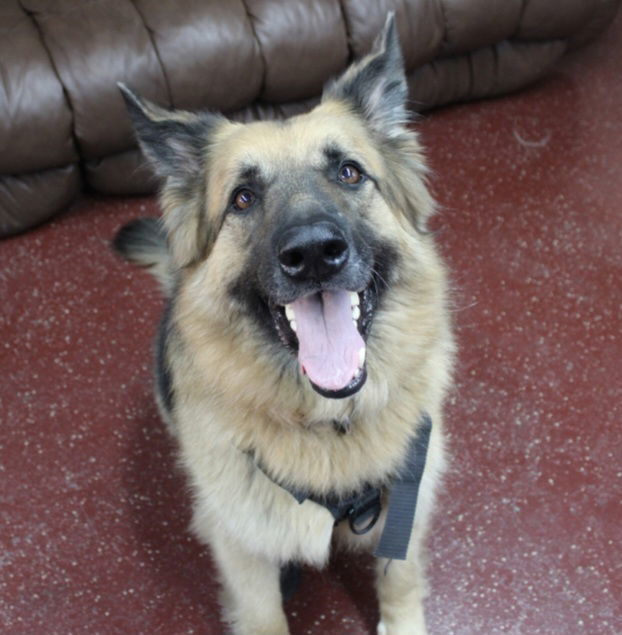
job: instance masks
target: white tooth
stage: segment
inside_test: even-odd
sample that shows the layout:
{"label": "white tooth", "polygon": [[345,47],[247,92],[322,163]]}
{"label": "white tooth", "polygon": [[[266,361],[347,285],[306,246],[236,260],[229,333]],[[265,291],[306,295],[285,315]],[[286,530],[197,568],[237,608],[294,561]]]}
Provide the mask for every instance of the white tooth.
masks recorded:
{"label": "white tooth", "polygon": [[358,319],[360,316],[360,309],[358,306],[354,306],[353,308],[352,306],[352,316],[354,320],[358,320]]}
{"label": "white tooth", "polygon": [[285,313],[288,320],[288,321],[292,322],[295,318],[294,310],[293,309],[290,303],[289,305],[285,305]]}
{"label": "white tooth", "polygon": [[362,368],[365,362],[366,353],[366,349],[367,348],[363,347],[359,350],[359,366]]}
{"label": "white tooth", "polygon": [[297,326],[296,321],[292,319],[289,323],[290,327],[292,330],[292,331],[296,332],[297,328]]}
{"label": "white tooth", "polygon": [[355,292],[351,292],[350,294],[351,306],[358,306],[360,302],[359,295]]}

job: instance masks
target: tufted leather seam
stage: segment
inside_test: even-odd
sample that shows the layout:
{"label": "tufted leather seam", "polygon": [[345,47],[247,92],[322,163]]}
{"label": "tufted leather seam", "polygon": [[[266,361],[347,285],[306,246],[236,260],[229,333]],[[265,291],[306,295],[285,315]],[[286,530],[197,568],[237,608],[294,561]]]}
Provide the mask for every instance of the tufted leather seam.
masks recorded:
{"label": "tufted leather seam", "polygon": [[469,51],[467,54],[468,82],[467,92],[472,97],[474,90],[474,81],[475,74],[473,64],[473,56],[475,53],[475,51]]}
{"label": "tufted leather seam", "polygon": [[347,65],[350,65],[354,59],[354,55],[352,45],[350,24],[348,18],[346,10],[344,4],[344,0],[338,0],[338,3],[343,24],[344,30],[346,37],[346,44],[348,52],[348,56]]}
{"label": "tufted leather seam", "polygon": [[521,0],[521,8],[518,17],[517,23],[513,33],[506,39],[509,41],[516,39],[518,40],[517,35],[522,25],[523,20],[527,7],[529,0]]}
{"label": "tufted leather seam", "polygon": [[18,0],[18,4],[26,16],[31,20],[38,35],[39,40],[43,49],[47,55],[49,60],[50,66],[61,88],[66,105],[70,115],[70,133],[76,161],[60,166],[50,166],[46,168],[39,168],[32,172],[38,172],[44,170],[64,168],[70,165],[76,165],[80,172],[80,179],[83,184],[86,182],[83,163],[84,158],[81,154],[78,140],[75,129],[75,117],[73,103],[58,71],[54,58],[43,37],[43,30],[36,18],[34,12],[29,11],[23,4],[21,0]]}
{"label": "tufted leather seam", "polygon": [[173,99],[171,87],[165,67],[161,56],[151,29],[149,28],[143,15],[136,4],[134,0],[128,0],[129,3],[133,8],[139,17],[151,43],[151,45],[163,76],[166,88],[169,107],[177,107]]}
{"label": "tufted leather seam", "polygon": [[[492,47],[494,68],[493,73],[493,91],[497,91],[499,83],[498,79],[499,75],[499,48],[500,43],[495,43]],[[509,41],[508,39],[504,41]]]}
{"label": "tufted leather seam", "polygon": [[255,28],[254,17],[245,0],[240,0],[247,16],[257,47],[262,64],[262,75],[258,94],[255,98],[255,100],[260,101],[264,95],[267,81],[267,61]]}
{"label": "tufted leather seam", "polygon": [[441,48],[446,50],[449,46],[449,33],[448,31],[449,27],[447,14],[445,6],[442,0],[435,0],[439,6],[443,21],[443,35],[441,39]]}
{"label": "tufted leather seam", "polygon": [[[11,206],[7,205],[3,205],[0,209],[2,217],[0,219],[0,223],[6,225],[6,219],[8,218],[10,224],[19,227],[22,225],[23,219],[17,216],[10,211],[11,207],[16,208],[18,207],[17,202],[11,191],[10,192],[7,187],[8,194],[12,203],[14,203]],[[0,174],[0,184],[7,181],[7,178],[22,180],[22,175],[8,175]],[[12,234],[1,233],[1,237],[3,238]]]}

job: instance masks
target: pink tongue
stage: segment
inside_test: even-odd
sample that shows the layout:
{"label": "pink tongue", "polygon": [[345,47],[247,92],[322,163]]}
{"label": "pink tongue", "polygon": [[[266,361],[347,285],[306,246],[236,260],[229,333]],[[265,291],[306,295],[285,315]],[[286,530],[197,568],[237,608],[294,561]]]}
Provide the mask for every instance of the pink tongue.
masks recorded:
{"label": "pink tongue", "polygon": [[296,333],[299,343],[298,358],[300,365],[314,384],[328,390],[339,390],[347,386],[353,378],[359,366],[359,351],[365,344],[353,321],[349,291],[339,290],[313,294],[299,299],[292,303],[296,324]]}

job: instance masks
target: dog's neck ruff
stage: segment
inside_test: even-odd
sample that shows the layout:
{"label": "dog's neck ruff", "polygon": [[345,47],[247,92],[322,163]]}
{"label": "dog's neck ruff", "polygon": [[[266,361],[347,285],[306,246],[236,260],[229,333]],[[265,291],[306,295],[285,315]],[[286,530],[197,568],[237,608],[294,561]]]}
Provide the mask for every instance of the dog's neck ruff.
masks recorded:
{"label": "dog's neck ruff", "polygon": [[[374,555],[381,558],[405,560],[412,530],[419,489],[425,466],[432,424],[430,416],[424,412],[416,434],[411,437],[404,464],[399,474],[393,481],[389,488],[388,504],[385,525]],[[359,492],[346,498],[329,495],[319,497],[305,491],[289,487],[275,480],[262,468],[258,466],[267,477],[294,497],[299,504],[309,500],[326,508],[332,515],[336,524],[347,519],[351,529],[356,534],[365,534],[377,523],[381,510],[381,489],[367,485]]]}

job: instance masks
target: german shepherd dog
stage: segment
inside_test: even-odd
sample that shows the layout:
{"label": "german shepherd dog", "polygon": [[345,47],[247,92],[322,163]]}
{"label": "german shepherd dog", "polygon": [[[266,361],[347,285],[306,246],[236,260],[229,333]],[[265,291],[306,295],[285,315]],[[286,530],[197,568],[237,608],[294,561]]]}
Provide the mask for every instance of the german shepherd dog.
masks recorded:
{"label": "german shepherd dog", "polygon": [[[326,86],[319,104],[310,112],[282,121],[235,123],[218,114],[169,111],[147,102],[120,84],[142,151],[164,183],[161,192],[162,221],[142,218],[124,227],[115,238],[114,248],[130,261],[152,270],[168,296],[156,346],[156,397],[162,417],[179,444],[180,459],[194,492],[192,531],[210,547],[221,577],[223,617],[234,633],[281,635],[289,632],[282,604],[282,572],[293,564],[325,565],[334,544],[376,551],[376,582],[380,607],[379,633],[398,635],[426,633],[423,604],[425,595],[424,540],[434,501],[434,491],[445,462],[440,404],[449,385],[453,346],[447,302],[446,272],[425,223],[436,207],[427,189],[424,156],[406,112],[407,87],[394,20],[390,15],[371,52]],[[402,535],[380,549],[385,530]],[[412,462],[419,465],[419,477],[403,478]]]}

